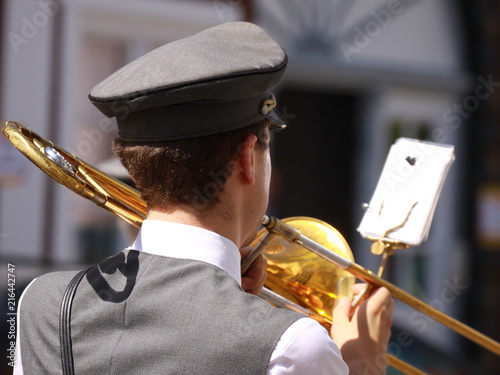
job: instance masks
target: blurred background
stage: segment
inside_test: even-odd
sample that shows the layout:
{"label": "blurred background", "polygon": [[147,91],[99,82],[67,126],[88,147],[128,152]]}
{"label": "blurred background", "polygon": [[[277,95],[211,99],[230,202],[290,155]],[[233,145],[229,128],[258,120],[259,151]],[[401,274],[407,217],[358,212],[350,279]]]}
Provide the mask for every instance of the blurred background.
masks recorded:
{"label": "blurred background", "polygon": [[[381,259],[370,254],[370,244],[356,230],[363,215],[362,203],[370,201],[391,144],[400,136],[454,145],[456,156],[440,197],[428,239],[422,245],[397,252],[391,259],[385,277],[404,290],[496,340],[500,340],[500,324],[496,315],[500,306],[500,171],[500,3],[492,0],[188,0],[116,0],[7,0],[0,2],[0,119],[19,122],[95,166],[110,160],[110,143],[115,135],[115,124],[97,111],[86,98],[92,87],[118,68],[154,48],[224,22],[244,20],[260,24],[287,50],[290,64],[285,78],[276,91],[279,112],[289,123],[289,128],[275,138],[272,150],[275,164],[270,211],[280,217],[306,215],[325,220],[340,230],[351,246],[357,263],[375,271]],[[14,274],[16,299],[35,276],[53,270],[76,269],[121,250],[129,241],[120,230],[115,217],[55,183],[14,149],[7,140],[0,136],[0,283],[4,296],[0,305],[2,329],[1,373],[10,373],[9,361],[8,289]],[[397,303],[390,353],[432,374],[498,374],[500,358],[401,303]]]}

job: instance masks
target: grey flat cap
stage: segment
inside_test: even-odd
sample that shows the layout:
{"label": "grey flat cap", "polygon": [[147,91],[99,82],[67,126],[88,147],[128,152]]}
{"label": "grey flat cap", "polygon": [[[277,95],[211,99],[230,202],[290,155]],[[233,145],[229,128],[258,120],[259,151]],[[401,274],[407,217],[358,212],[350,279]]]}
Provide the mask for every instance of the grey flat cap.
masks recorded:
{"label": "grey flat cap", "polygon": [[190,138],[219,133],[243,127],[267,117],[279,125],[283,123],[273,114],[272,109],[276,104],[274,97],[270,92],[282,78],[287,64],[287,54],[266,32],[256,25],[245,22],[230,22],[208,29],[190,37],[166,44],[131,62],[94,87],[89,96],[92,103],[107,117],[117,117],[118,135],[123,140],[137,142],[149,142]]}

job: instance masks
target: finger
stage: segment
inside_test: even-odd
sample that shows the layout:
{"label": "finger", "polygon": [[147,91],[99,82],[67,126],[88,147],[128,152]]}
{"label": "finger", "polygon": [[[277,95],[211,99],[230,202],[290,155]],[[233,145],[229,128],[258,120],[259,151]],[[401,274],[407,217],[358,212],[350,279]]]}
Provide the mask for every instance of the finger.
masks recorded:
{"label": "finger", "polygon": [[244,276],[253,277],[260,277],[262,273],[263,274],[266,275],[265,270],[267,263],[267,259],[264,255],[260,254],[250,266],[245,273]]}
{"label": "finger", "polygon": [[246,256],[248,256],[253,249],[253,247],[249,246],[247,246],[239,249],[242,259],[246,258]]}
{"label": "finger", "polygon": [[385,288],[378,288],[367,301],[367,308],[374,314],[379,315],[385,319],[392,319],[392,315],[394,310],[395,303],[389,291]]}
{"label": "finger", "polygon": [[349,322],[349,316],[351,308],[351,306],[350,301],[348,297],[342,297],[337,303],[333,311],[332,317],[335,324],[342,324],[348,322]]}
{"label": "finger", "polygon": [[384,305],[389,306],[393,300],[391,295],[389,291],[384,287],[379,287],[372,293],[371,300],[373,305]]}
{"label": "finger", "polygon": [[263,284],[263,279],[260,275],[254,274],[248,274],[244,276],[243,275],[241,280],[242,286],[242,287],[245,291],[254,289],[260,287],[261,284]]}
{"label": "finger", "polygon": [[242,284],[242,288],[247,292],[255,294],[259,294],[262,289],[264,284],[267,277],[266,266],[267,262],[266,258],[261,254],[254,263],[253,267],[249,270],[243,275],[241,280]]}
{"label": "finger", "polygon": [[[250,261],[252,262],[248,264],[247,264],[245,272],[245,274],[248,274],[250,270],[254,269],[259,267],[259,258],[261,259],[260,261],[263,261],[262,260],[261,256],[265,258],[262,253],[250,255],[253,251],[255,249],[249,246],[245,247],[239,249],[242,261],[242,264],[247,262],[251,259],[247,259],[249,256],[254,259]],[[267,260],[265,260],[264,264],[264,266],[260,265],[260,267],[265,267]]]}

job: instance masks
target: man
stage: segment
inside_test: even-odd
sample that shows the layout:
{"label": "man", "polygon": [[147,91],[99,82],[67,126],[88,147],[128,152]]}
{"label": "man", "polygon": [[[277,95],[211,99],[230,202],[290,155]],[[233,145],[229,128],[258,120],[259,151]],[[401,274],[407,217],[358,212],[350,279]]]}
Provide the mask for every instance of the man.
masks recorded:
{"label": "man", "polygon": [[[74,364],[75,374],[336,374],[385,373],[385,357],[390,331],[393,302],[387,290],[379,289],[363,304],[349,321],[350,302],[342,299],[334,312],[333,342],[326,330],[313,320],[288,310],[275,308],[259,298],[241,290],[240,251],[254,238],[267,207],[271,170],[269,146],[272,131],[283,125],[271,110],[277,105],[271,92],[285,73],[287,56],[277,43],[255,24],[237,22],[220,25],[185,39],[165,45],[123,67],[94,88],[90,100],[107,116],[116,117],[119,131],[113,149],[134,180],[148,206],[147,217],[132,247],[89,269],[79,283],[73,279],[75,272],[50,274],[37,278],[24,294],[20,311],[19,364],[26,374],[61,374],[61,365],[68,369]],[[76,289],[69,317],[67,305],[71,298],[63,293]],[[262,281],[258,279],[247,289],[256,289]]]}

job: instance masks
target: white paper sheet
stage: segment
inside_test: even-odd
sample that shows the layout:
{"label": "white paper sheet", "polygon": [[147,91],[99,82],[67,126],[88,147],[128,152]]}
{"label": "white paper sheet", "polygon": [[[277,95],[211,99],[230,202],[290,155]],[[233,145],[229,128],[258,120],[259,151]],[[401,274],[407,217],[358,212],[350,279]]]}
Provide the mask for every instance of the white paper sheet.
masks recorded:
{"label": "white paper sheet", "polygon": [[449,145],[427,142],[406,138],[399,138],[391,147],[373,196],[358,228],[359,232],[364,238],[381,239],[392,242],[398,242],[410,245],[417,245],[426,240],[428,235],[436,205],[449,168],[454,160],[454,147]]}

